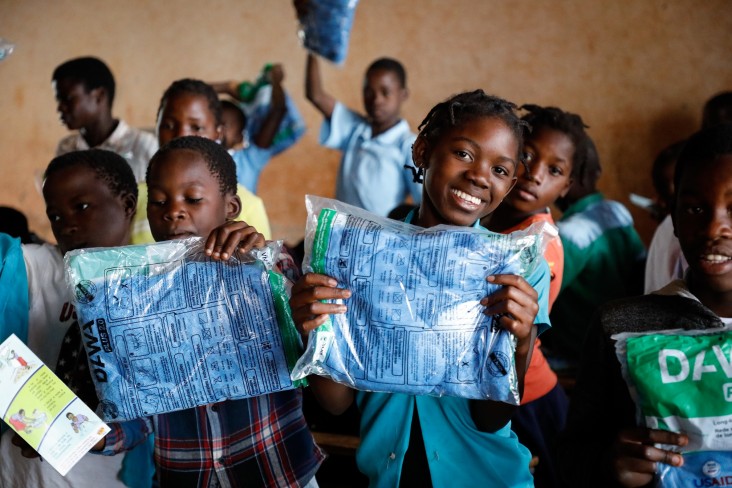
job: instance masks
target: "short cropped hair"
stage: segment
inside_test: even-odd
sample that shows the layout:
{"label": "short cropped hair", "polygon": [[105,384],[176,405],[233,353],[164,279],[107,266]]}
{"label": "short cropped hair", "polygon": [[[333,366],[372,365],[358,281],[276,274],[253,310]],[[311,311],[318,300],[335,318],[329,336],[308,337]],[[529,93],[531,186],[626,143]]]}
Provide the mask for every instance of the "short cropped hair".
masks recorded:
{"label": "short cropped hair", "polygon": [[530,125],[530,129],[525,129],[525,139],[530,138],[530,133],[545,127],[563,133],[572,141],[574,148],[571,175],[572,179],[579,179],[583,173],[588,153],[588,137],[585,131],[588,127],[579,115],[564,111],[556,107],[543,107],[531,104],[525,104],[520,108],[529,112],[521,118]]}
{"label": "short cropped hair", "polygon": [[107,65],[101,60],[95,57],[78,57],[65,62],[58,66],[54,71],[52,77],[52,81],[58,81],[63,79],[76,80],[83,84],[87,92],[100,87],[104,88],[108,95],[110,107],[114,101],[115,93],[115,80],[111,71]]}
{"label": "short cropped hair", "polygon": [[75,151],[64,154],[53,159],[49,164],[45,173],[45,178],[61,170],[77,166],[89,168],[94,171],[99,179],[105,182],[112,193],[117,196],[131,194],[138,198],[138,186],[132,170],[128,162],[121,156],[111,151],[100,149],[89,149],[87,150]]}
{"label": "short cropped hair", "polygon": [[173,82],[165,91],[161,98],[156,116],[158,117],[165,104],[169,99],[182,94],[189,94],[200,95],[206,98],[208,102],[209,108],[213,114],[217,125],[222,124],[222,106],[217,94],[212,86],[200,80],[188,78],[184,78]]}
{"label": "short cropped hair", "polygon": [[518,149],[517,160],[524,164],[525,160],[523,152],[524,131],[528,124],[519,118],[516,112],[516,105],[498,97],[486,94],[483,90],[479,89],[471,92],[466,92],[455,95],[433,107],[419,126],[419,136],[423,138],[433,146],[445,132],[466,122],[481,117],[496,117],[503,121],[515,135],[518,143]]}
{"label": "short cropped hair", "polygon": [[229,109],[235,113],[237,122],[239,123],[242,131],[246,128],[247,119],[245,114],[239,105],[229,100],[223,99],[221,101],[222,111],[225,109]]}
{"label": "short cropped hair", "polygon": [[204,160],[207,164],[211,175],[219,181],[220,190],[222,195],[235,195],[237,191],[237,183],[235,162],[226,149],[221,145],[215,141],[205,138],[197,136],[185,136],[172,140],[159,149],[150,161],[147,170],[146,181],[149,181],[151,169],[158,161],[172,152],[178,150],[189,150],[198,153]]}
{"label": "short cropped hair", "polygon": [[732,123],[732,91],[725,91],[714,96],[705,103],[702,116],[702,128],[706,128],[727,123]]}
{"label": "short cropped hair", "polygon": [[697,163],[710,161],[724,155],[732,154],[732,124],[722,124],[698,131],[687,140],[677,160],[674,177],[674,186],[678,190],[684,171],[692,167]]}
{"label": "short cropped hair", "polygon": [[406,71],[403,65],[396,59],[384,57],[376,60],[370,64],[366,71],[367,75],[377,70],[381,70],[393,72],[397,77],[402,88],[407,88],[407,80]]}

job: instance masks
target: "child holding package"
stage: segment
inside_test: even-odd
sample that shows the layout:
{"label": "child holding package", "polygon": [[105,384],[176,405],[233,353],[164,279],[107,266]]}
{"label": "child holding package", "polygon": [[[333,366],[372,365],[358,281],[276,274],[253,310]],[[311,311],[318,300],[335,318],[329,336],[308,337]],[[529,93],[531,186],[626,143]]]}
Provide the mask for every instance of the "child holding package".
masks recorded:
{"label": "child holding package", "polygon": [[[547,222],[554,225],[549,208],[557,199],[566,195],[573,181],[582,171],[586,157],[587,139],[583,121],[579,116],[554,107],[542,107],[534,105],[523,105],[528,112],[523,118],[532,128],[524,131],[527,167],[519,169],[517,184],[494,213],[483,220],[483,224],[491,231],[507,233],[528,228],[534,222]],[[561,487],[555,467],[556,443],[559,433],[563,430],[568,406],[567,396],[543,355],[537,339],[526,376],[524,393],[520,407],[513,418],[512,425],[520,440],[540,460],[534,473],[536,487]],[[549,242],[544,253],[551,272],[551,282],[549,290],[549,311],[561,288],[564,258],[561,240],[558,236]]]}
{"label": "child holding package", "polygon": [[[65,283],[63,256],[67,251],[88,247],[109,247],[127,245],[130,240],[130,225],[137,204],[137,185],[131,167],[122,157],[110,151],[94,149],[67,153],[52,160],[46,171],[43,192],[47,213],[57,245],[45,244],[41,245],[31,244],[22,246],[27,279],[29,305],[27,331],[15,331],[49,368],[56,366],[56,374],[93,410],[98,402],[87,363],[73,302]],[[104,457],[87,455],[64,477],[38,458],[36,452],[11,431],[6,431],[0,444],[0,487],[39,486],[48,488],[111,487],[125,487],[117,477],[124,456]],[[10,331],[4,330],[13,324],[0,323],[0,340],[4,340]],[[149,478],[134,486],[150,486],[152,474]],[[144,477],[145,468],[138,466],[140,477]]]}
{"label": "child holding package", "polygon": [[382,58],[373,62],[366,71],[363,86],[363,101],[367,115],[363,116],[348,109],[326,92],[322,85],[319,65],[316,55],[308,54],[306,70],[306,97],[324,116],[320,139],[321,144],[343,152],[336,185],[336,199],[365,209],[384,217],[393,209],[404,202],[410,194],[416,204],[421,199],[421,189],[404,167],[411,163],[411,148],[414,138],[407,122],[400,115],[401,106],[407,98],[406,73],[401,63],[394,59]]}
{"label": "child holding package", "polygon": [[[317,486],[314,475],[324,456],[315,444],[302,413],[300,390],[289,390],[240,400],[231,400],[190,409],[163,414],[135,422],[136,430],[112,423],[113,431],[105,438],[104,453],[112,453],[129,448],[150,430],[155,432],[155,458],[157,475],[161,487],[260,486],[282,487]],[[241,202],[236,193],[236,176],[234,162],[224,147],[214,141],[200,137],[182,137],[173,140],[159,150],[150,162],[147,179],[148,189],[148,214],[153,236],[160,241],[198,236],[206,237],[205,252],[214,259],[227,260],[237,252],[244,252],[264,244],[264,237],[245,222],[235,220],[241,211]]]}
{"label": "child holding package", "polygon": [[[244,137],[247,125],[247,118],[241,107],[234,103],[226,100],[222,101],[222,111],[223,143],[232,156],[236,164],[237,179],[240,184],[252,193],[256,193],[260,174],[273,155],[271,149],[281,123],[287,110],[285,94],[282,84],[284,77],[284,70],[280,64],[274,64],[265,73],[266,80],[272,87],[270,107],[257,133],[251,135],[249,141]],[[217,93],[223,93],[227,94],[237,101],[242,101],[239,89],[240,82],[232,81],[210,83],[212,87]]]}
{"label": "child holding package", "polygon": [[[175,138],[185,136],[199,136],[219,142],[223,136],[221,103],[216,93],[211,86],[199,80],[191,79],[182,79],[174,82],[164,92],[158,109],[157,128],[158,141],[161,146]],[[271,237],[269,222],[262,200],[240,184],[236,191],[242,205],[239,219],[248,222],[267,238]],[[140,201],[133,225],[132,243],[137,244],[154,242],[147,216],[147,188],[143,182],[139,189]]]}
{"label": "child holding package", "polygon": [[[614,486],[637,487],[649,485],[656,477],[656,471],[660,463],[681,467],[685,458],[673,449],[688,444],[689,438],[683,433],[637,427],[635,407],[623,378],[611,335],[622,332],[650,332],[674,329],[728,329],[732,323],[732,221],[729,210],[732,206],[732,124],[699,131],[688,140],[678,160],[674,177],[676,196],[672,214],[674,228],[689,267],[684,279],[674,281],[652,294],[612,302],[601,308],[595,316],[585,343],[574,396],[570,408],[565,436],[559,453],[560,463],[566,486]],[[702,480],[693,486],[718,486],[719,481],[711,477]]]}
{"label": "child holding package", "polygon": [[[323,407],[335,414],[345,411],[355,399],[362,413],[361,442],[357,455],[358,468],[369,477],[372,486],[534,486],[529,469],[530,453],[518,441],[509,424],[516,407],[496,401],[357,391],[322,377],[309,376],[313,391]],[[479,227],[480,219],[492,213],[516,183],[517,168],[522,163],[524,123],[516,116],[513,104],[479,91],[458,94],[434,107],[424,120],[413,150],[413,162],[424,179],[422,206],[408,215],[406,221],[425,228],[443,224]],[[481,300],[486,315],[499,316],[500,324],[517,338],[515,362],[520,389],[530,359],[539,324],[548,324],[546,295],[549,283],[548,269],[544,261],[527,280],[515,275],[486,276],[487,281],[504,287]],[[320,302],[327,299],[348,300],[352,291],[338,288],[334,277],[308,273],[294,286],[291,305],[295,322],[304,334],[323,324],[330,314],[345,313],[346,304]]]}

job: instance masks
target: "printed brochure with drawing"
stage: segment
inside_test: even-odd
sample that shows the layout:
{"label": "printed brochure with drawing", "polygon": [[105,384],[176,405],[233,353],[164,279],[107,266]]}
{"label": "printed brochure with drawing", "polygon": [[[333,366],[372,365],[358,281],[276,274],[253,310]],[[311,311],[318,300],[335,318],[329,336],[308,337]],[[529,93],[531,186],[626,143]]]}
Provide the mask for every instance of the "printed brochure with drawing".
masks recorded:
{"label": "printed brochure with drawing", "polygon": [[40,456],[62,475],[66,475],[71,468],[101,439],[110,431],[109,427],[60,380],[17,336],[12,335],[0,345],[0,413],[5,422],[38,452]]}

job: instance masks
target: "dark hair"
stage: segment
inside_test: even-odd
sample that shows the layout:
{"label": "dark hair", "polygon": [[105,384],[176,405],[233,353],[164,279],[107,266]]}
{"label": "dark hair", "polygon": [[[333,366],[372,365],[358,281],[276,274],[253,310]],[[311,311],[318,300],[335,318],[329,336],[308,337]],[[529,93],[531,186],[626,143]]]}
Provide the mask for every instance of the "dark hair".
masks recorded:
{"label": "dark hair", "polygon": [[585,131],[588,127],[579,115],[564,111],[556,107],[543,107],[531,104],[526,104],[520,107],[528,112],[521,118],[531,126],[525,128],[524,138],[529,140],[531,132],[535,132],[544,127],[566,134],[572,142],[574,147],[571,176],[574,180],[581,177],[587,157],[587,143],[588,137]]}
{"label": "dark hair", "polygon": [[14,237],[20,238],[22,244],[28,243],[32,242],[26,216],[15,208],[2,206],[0,209],[0,231]]}
{"label": "dark hair", "polygon": [[674,184],[678,192],[681,179],[685,170],[701,162],[708,162],[713,160],[722,155],[732,154],[732,124],[723,124],[703,129],[695,133],[686,141],[677,161],[674,176]]}
{"label": "dark hair", "polygon": [[138,198],[138,186],[132,170],[128,162],[121,156],[111,151],[100,149],[87,149],[89,150],[76,151],[64,154],[53,159],[49,164],[45,172],[46,179],[58,171],[77,166],[85,167],[94,171],[97,177],[105,183],[114,195],[119,196],[126,194],[131,194]]}
{"label": "dark hair", "polygon": [[235,195],[237,191],[237,183],[235,163],[233,159],[224,147],[215,141],[205,138],[197,136],[184,136],[170,141],[158,150],[151,159],[147,169],[146,180],[148,182],[151,169],[155,163],[172,152],[178,150],[189,150],[198,153],[206,162],[211,173],[219,182],[222,195],[232,194]]}
{"label": "dark hair", "polygon": [[370,64],[366,71],[367,75],[377,70],[381,70],[393,72],[399,80],[402,88],[406,88],[406,82],[407,80],[405,68],[397,59],[383,57],[376,60]]}
{"label": "dark hair", "polygon": [[185,94],[201,95],[207,99],[209,107],[214,116],[217,125],[222,124],[222,110],[221,103],[213,87],[202,81],[195,79],[185,78],[173,82],[165,91],[161,98],[156,117],[159,117],[161,111],[168,100],[178,95]]}
{"label": "dark hair", "polygon": [[717,125],[728,123],[732,123],[732,91],[725,91],[714,96],[706,102],[703,109],[702,122],[702,128],[708,128]]}
{"label": "dark hair", "polygon": [[240,124],[242,132],[246,127],[247,119],[245,114],[239,105],[229,100],[224,99],[220,100],[222,111],[226,108],[235,112],[237,121]]}
{"label": "dark hair", "polygon": [[496,117],[503,121],[514,134],[518,142],[518,149],[517,160],[524,164],[523,149],[523,136],[524,130],[527,126],[526,122],[520,119],[516,113],[516,105],[498,97],[486,94],[483,90],[479,89],[471,92],[466,92],[455,95],[433,107],[419,126],[419,137],[424,137],[426,141],[432,145],[449,129],[460,126],[468,121],[482,117]]}
{"label": "dark hair", "polygon": [[652,178],[652,182],[657,194],[665,197],[669,197],[672,195],[663,195],[666,191],[664,184],[664,169],[671,165],[675,165],[682,151],[686,141],[682,140],[674,143],[660,151],[653,162],[651,174]]}
{"label": "dark hair", "polygon": [[58,81],[62,79],[76,80],[84,84],[85,89],[87,92],[100,87],[104,88],[108,94],[109,104],[111,108],[115,95],[115,80],[108,66],[100,59],[93,57],[79,57],[65,62],[58,66],[54,71],[52,75],[52,81]]}

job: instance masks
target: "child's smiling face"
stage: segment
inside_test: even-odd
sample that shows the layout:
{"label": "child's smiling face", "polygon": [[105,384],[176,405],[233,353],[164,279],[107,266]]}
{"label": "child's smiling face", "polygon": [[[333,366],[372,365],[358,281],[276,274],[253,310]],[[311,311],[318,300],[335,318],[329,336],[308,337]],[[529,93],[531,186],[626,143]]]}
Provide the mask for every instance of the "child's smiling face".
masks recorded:
{"label": "child's smiling face", "polygon": [[715,157],[712,161],[700,162],[688,166],[683,172],[679,185],[674,216],[675,232],[679,239],[682,250],[692,272],[693,291],[724,293],[732,292],[732,154]]}
{"label": "child's smiling face", "polygon": [[147,212],[153,237],[158,241],[177,239],[197,236],[207,238],[213,229],[238,216],[241,206],[239,199],[236,195],[222,194],[220,181],[214,176],[202,155],[195,151],[186,149],[177,149],[170,152],[155,162],[148,172],[148,203]]}
{"label": "child's smiling face", "polygon": [[506,202],[523,214],[530,215],[544,210],[558,198],[566,195],[572,183],[571,175],[575,148],[571,138],[563,132],[546,127],[543,127],[532,133],[525,141],[525,146],[524,150],[530,171],[528,174],[523,166],[518,171],[518,180],[516,186],[507,197]]}
{"label": "child's smiling face", "polygon": [[44,183],[43,194],[46,205],[46,212],[59,247],[63,253],[77,249],[91,247],[111,247],[129,244],[130,236],[130,223],[136,207],[136,198],[130,194],[116,195],[110,188],[108,183],[98,177],[93,169],[79,164],[51,173]]}
{"label": "child's smiling face", "polygon": [[481,218],[492,213],[515,184],[519,142],[514,133],[499,117],[477,117],[447,131],[432,145],[421,135],[414,144],[414,162],[425,169],[423,200],[418,217],[414,223],[426,227],[442,224],[469,226]]}

